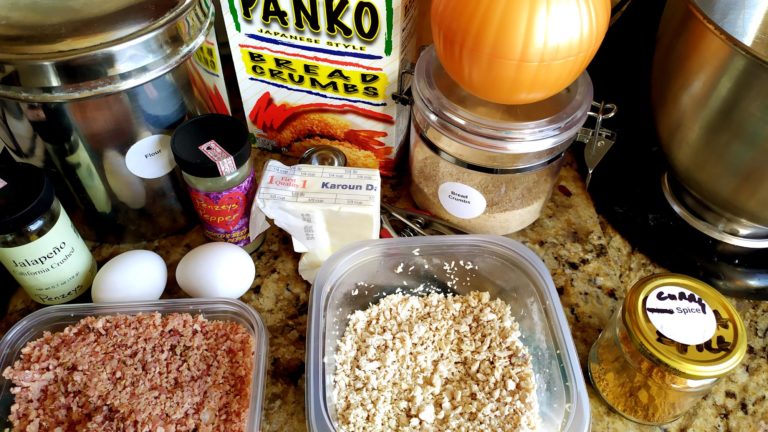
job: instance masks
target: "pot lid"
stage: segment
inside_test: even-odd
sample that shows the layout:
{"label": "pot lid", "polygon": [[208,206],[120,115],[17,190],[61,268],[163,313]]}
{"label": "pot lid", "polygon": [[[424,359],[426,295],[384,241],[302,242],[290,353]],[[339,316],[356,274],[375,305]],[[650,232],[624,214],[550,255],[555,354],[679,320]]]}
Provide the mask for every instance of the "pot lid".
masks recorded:
{"label": "pot lid", "polygon": [[423,104],[431,114],[435,127],[469,146],[488,151],[504,153],[527,153],[549,149],[573,138],[584,123],[591,106],[593,94],[592,82],[585,71],[577,80],[565,89],[549,98],[535,103],[520,105],[508,105],[493,103],[477,97],[464,90],[449,76],[440,63],[433,47],[429,47],[421,55],[417,63],[413,85],[414,98],[417,105]]}
{"label": "pot lid", "polygon": [[727,1],[717,0],[691,0],[706,18],[730,36],[731,42],[733,38],[741,44],[742,48],[763,61],[768,63],[768,0],[731,0]]}
{"label": "pot lid", "polygon": [[175,67],[191,55],[202,43],[213,23],[214,10],[209,0],[0,0],[0,96],[23,101],[48,102],[62,101],[115,92],[147,82]]}

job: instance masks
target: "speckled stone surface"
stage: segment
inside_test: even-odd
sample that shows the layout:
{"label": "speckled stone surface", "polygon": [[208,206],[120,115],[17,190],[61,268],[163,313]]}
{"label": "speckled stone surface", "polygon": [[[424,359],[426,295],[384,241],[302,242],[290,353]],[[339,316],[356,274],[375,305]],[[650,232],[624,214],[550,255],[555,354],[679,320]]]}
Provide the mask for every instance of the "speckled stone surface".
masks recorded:
{"label": "speckled stone surface", "polygon": [[[550,270],[571,328],[581,363],[584,368],[589,349],[621,300],[627,287],[640,277],[663,270],[638,253],[597,215],[573,160],[569,157],[542,217],[530,227],[511,236],[523,242],[539,255]],[[298,254],[293,253],[289,237],[274,226],[268,232],[265,244],[252,255],[258,270],[251,290],[241,298],[260,313],[269,331],[269,353],[263,431],[306,431],[304,400],[304,355],[309,286],[297,273]],[[766,336],[768,332],[768,303],[734,300],[747,325],[749,341],[748,357],[737,370],[719,383],[708,396],[684,417],[662,428],[639,426],[614,413],[589,389],[593,431],[768,431],[768,372]],[[163,297],[172,298],[185,296],[176,285],[174,276],[177,263],[186,252],[204,242],[201,230],[197,228],[188,233],[146,243],[116,246],[95,244],[92,249],[100,264],[125,250],[148,249],[157,251],[169,265],[169,284]],[[4,333],[14,323],[40,306],[31,301],[22,290],[17,290],[0,325],[0,333]],[[383,198],[386,202],[408,205],[407,179],[389,182]],[[261,168],[268,155],[257,152],[256,166]]]}

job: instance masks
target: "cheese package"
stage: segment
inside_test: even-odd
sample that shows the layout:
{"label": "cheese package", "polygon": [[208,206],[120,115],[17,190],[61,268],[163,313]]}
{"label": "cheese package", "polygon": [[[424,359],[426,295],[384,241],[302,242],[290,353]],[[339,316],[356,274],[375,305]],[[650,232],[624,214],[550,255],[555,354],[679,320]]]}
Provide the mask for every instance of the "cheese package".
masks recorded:
{"label": "cheese package", "polygon": [[392,174],[399,149],[407,133],[409,107],[395,101],[401,90],[401,73],[411,67],[416,55],[415,25],[417,0],[221,0],[222,11],[244,109],[254,145],[299,157],[307,150],[319,145],[330,145],[343,150],[350,166],[379,169],[384,174]]}
{"label": "cheese package", "polygon": [[270,160],[265,167],[254,202],[274,223],[292,236],[295,251],[304,253],[299,263],[299,273],[305,280],[312,282],[324,261],[341,248],[356,241],[379,238],[380,228],[380,198],[381,178],[377,170],[346,167],[303,165],[286,166],[275,160]]}

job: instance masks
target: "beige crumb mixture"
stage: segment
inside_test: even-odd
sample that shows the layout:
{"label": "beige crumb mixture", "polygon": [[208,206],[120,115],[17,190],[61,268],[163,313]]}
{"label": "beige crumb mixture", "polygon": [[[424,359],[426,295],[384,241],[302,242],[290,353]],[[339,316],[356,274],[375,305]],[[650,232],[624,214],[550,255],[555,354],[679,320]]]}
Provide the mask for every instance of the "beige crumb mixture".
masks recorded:
{"label": "beige crumb mixture", "polygon": [[366,310],[353,313],[337,351],[333,394],[336,404],[340,429],[348,432],[383,431],[532,431],[537,429],[538,417],[535,380],[530,357],[520,339],[519,327],[512,316],[510,307],[500,300],[491,301],[488,293],[473,292],[466,295],[448,296],[437,294],[421,297],[398,294],[389,296]]}
{"label": "beige crumb mixture", "polygon": [[4,371],[3,376],[12,381],[15,400],[10,417],[15,430],[31,432],[56,431],[151,431],[155,432],[208,431],[245,432],[249,409],[255,340],[246,328],[236,322],[210,321],[199,315],[154,313],[148,314],[89,317],[56,333],[47,332],[40,338],[27,344],[15,364]]}

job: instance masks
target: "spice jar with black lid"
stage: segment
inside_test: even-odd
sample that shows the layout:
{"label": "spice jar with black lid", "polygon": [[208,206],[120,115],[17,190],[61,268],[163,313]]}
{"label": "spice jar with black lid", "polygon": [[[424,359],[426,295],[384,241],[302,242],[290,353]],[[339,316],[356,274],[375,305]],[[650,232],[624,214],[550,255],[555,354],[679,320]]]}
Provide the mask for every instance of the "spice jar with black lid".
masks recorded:
{"label": "spice jar with black lid", "polygon": [[60,304],[74,299],[89,289],[96,272],[96,261],[54,194],[53,185],[42,169],[22,162],[0,166],[0,261],[34,301],[44,304]]}
{"label": "spice jar with black lid", "polygon": [[256,183],[251,155],[251,145],[248,139],[248,130],[244,124],[234,117],[220,114],[206,114],[188,120],[175,130],[171,139],[171,148],[177,164],[180,168],[193,204],[203,226],[204,233],[209,240],[237,244],[250,253],[257,249],[264,240],[264,233],[252,239],[250,233],[251,208],[256,189]]}
{"label": "spice jar with black lid", "polygon": [[618,309],[591,349],[588,362],[590,378],[599,395],[616,411],[628,419],[642,424],[659,425],[673,421],[690,409],[708,393],[717,382],[740,364],[746,352],[747,342],[744,324],[739,314],[723,295],[707,284],[694,278],[677,274],[660,274],[641,279],[628,291],[622,306]]}

